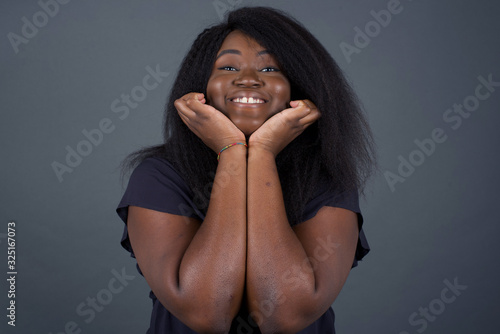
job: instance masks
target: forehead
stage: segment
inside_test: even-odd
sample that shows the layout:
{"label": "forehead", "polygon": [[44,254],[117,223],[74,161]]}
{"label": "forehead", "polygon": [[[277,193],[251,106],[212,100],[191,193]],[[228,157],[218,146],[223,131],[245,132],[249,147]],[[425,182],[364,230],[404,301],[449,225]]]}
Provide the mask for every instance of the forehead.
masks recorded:
{"label": "forehead", "polygon": [[241,51],[250,49],[257,51],[255,52],[263,51],[264,47],[259,44],[256,40],[240,31],[236,30],[228,34],[224,40],[218,53],[218,54],[222,51],[229,49],[239,50]]}

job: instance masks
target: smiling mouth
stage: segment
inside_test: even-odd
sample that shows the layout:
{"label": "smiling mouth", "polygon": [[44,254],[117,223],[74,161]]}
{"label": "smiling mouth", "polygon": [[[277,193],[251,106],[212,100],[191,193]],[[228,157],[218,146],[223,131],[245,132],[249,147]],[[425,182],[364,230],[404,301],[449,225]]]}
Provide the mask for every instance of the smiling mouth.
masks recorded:
{"label": "smiling mouth", "polygon": [[231,101],[236,103],[251,104],[261,104],[266,102],[265,100],[257,98],[249,97],[237,97],[239,98],[234,98],[229,101]]}

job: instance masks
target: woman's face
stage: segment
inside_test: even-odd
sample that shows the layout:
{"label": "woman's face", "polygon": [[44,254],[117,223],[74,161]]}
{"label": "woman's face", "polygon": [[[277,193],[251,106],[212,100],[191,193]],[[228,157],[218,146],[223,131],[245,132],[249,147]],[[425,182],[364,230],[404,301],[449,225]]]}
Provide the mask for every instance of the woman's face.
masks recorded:
{"label": "woman's face", "polygon": [[290,100],[290,83],[281,71],[275,58],[270,54],[255,40],[239,31],[233,31],[227,36],[218,52],[207,87],[207,103],[211,105],[223,113],[247,136],[254,132],[270,117],[288,107]]}

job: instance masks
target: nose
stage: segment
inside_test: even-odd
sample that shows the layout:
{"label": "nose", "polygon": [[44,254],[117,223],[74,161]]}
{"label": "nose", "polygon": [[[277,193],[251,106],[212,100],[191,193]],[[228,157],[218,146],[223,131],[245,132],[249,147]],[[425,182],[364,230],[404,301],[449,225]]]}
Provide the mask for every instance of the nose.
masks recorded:
{"label": "nose", "polygon": [[250,69],[246,69],[244,70],[240,70],[239,75],[235,78],[234,83],[237,86],[242,87],[246,87],[257,88],[262,86],[263,82],[258,74],[255,70]]}

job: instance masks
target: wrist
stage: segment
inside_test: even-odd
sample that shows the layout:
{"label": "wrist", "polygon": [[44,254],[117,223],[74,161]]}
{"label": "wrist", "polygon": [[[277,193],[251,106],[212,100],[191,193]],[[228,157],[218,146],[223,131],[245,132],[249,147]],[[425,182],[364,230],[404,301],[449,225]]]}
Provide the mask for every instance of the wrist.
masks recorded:
{"label": "wrist", "polygon": [[255,145],[249,144],[248,150],[248,154],[249,158],[266,159],[270,159],[275,160],[276,156],[276,154],[270,149],[262,145]]}
{"label": "wrist", "polygon": [[223,155],[224,156],[232,156],[236,154],[242,154],[242,151],[246,156],[247,149],[247,145],[245,141],[241,141],[243,142],[231,142],[233,143],[227,145],[220,150],[217,156],[218,161],[222,160]]}

